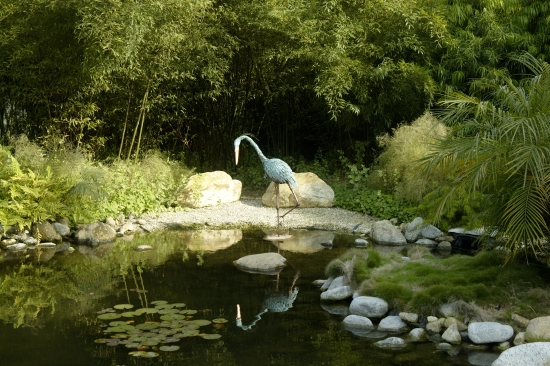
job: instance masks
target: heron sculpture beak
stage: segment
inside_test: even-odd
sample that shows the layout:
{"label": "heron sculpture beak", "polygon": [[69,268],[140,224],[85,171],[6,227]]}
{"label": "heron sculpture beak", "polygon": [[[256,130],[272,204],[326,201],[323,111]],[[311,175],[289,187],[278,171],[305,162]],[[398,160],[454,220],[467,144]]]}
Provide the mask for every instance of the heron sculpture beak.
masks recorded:
{"label": "heron sculpture beak", "polygon": [[239,153],[239,148],[238,145],[235,149],[235,157],[236,165],[238,165]]}

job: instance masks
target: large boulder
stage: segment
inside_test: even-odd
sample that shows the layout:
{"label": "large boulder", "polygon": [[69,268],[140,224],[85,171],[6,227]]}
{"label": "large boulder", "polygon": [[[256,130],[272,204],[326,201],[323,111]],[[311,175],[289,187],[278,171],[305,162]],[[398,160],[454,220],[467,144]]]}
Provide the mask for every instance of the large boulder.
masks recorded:
{"label": "large boulder", "polygon": [[[327,184],[314,173],[293,173],[297,183],[297,187],[294,190],[300,202],[300,207],[332,207],[334,203],[334,192],[331,187]],[[287,184],[279,184],[279,203],[280,207],[292,207],[297,204]],[[276,207],[276,202],[275,187],[272,181],[262,197],[262,204],[269,207]]]}
{"label": "large boulder", "polygon": [[34,237],[39,238],[43,242],[62,242],[62,237],[56,230],[54,226],[48,221],[43,221],[45,222],[33,224],[32,229],[32,233]]}
{"label": "large boulder", "polygon": [[222,171],[213,171],[194,175],[190,177],[184,189],[177,199],[178,204],[182,206],[194,208],[204,207],[237,201],[239,200],[241,195],[242,183],[238,180],[232,179],[230,175]]}
{"label": "large boulder", "polygon": [[97,246],[99,244],[107,243],[115,240],[116,236],[116,232],[113,228],[106,224],[101,222],[98,222],[87,225],[76,233],[75,237],[77,244],[82,244],[89,245],[93,247]]}
{"label": "large boulder", "polygon": [[525,341],[530,342],[546,342],[550,341],[550,316],[543,317],[539,317],[532,319],[529,323],[525,332]]}
{"label": "large boulder", "polygon": [[350,308],[350,313],[355,315],[359,315],[371,318],[381,318],[387,314],[388,310],[388,303],[384,300],[380,298],[367,296],[358,296],[351,301]]}
{"label": "large boulder", "polygon": [[286,264],[286,259],[278,253],[269,252],[271,253],[266,253],[250,255],[242,257],[233,263],[240,269],[246,272],[255,273],[277,274]]}
{"label": "large boulder", "polygon": [[499,343],[503,342],[511,338],[514,334],[513,328],[511,326],[502,324],[495,322],[475,322],[469,324],[468,329],[468,335],[471,341],[476,344]]}
{"label": "large boulder", "polygon": [[390,221],[386,220],[382,220],[374,223],[372,231],[372,239],[379,244],[384,245],[395,245],[395,246],[408,244],[405,237],[397,227],[393,225]]}
{"label": "large boulder", "polygon": [[492,363],[492,366],[515,366],[519,365],[540,366],[550,366],[550,343],[546,342],[536,342],[521,345],[507,349]]}
{"label": "large boulder", "polygon": [[424,220],[420,217],[416,217],[413,221],[407,224],[404,231],[404,235],[407,241],[410,242],[415,242],[419,237],[422,230]]}

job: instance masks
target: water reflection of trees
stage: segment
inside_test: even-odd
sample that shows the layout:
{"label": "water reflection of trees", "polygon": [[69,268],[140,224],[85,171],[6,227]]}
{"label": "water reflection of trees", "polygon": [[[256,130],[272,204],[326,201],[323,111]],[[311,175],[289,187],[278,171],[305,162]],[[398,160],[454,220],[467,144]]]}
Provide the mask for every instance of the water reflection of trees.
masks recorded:
{"label": "water reflection of trees", "polygon": [[[91,308],[95,306],[96,300],[114,293],[118,288],[123,287],[128,298],[130,289],[143,289],[143,279],[139,280],[142,271],[152,269],[164,263],[178,251],[184,260],[197,260],[198,264],[204,261],[204,257],[188,249],[197,249],[216,250],[215,241],[219,239],[222,249],[237,242],[242,238],[241,230],[229,230],[225,233],[202,233],[187,231],[171,231],[136,237],[130,242],[118,241],[100,246],[95,249],[84,246],[79,247],[77,253],[65,256],[56,256],[49,262],[44,264],[22,263],[4,263],[0,276],[2,280],[0,286],[0,320],[17,328],[21,326],[41,327],[51,314],[57,313],[57,317],[69,317],[81,314],[96,314]],[[141,244],[153,245],[154,250],[146,252],[137,252],[132,249]],[[137,291],[141,302],[146,301],[143,292]]]}

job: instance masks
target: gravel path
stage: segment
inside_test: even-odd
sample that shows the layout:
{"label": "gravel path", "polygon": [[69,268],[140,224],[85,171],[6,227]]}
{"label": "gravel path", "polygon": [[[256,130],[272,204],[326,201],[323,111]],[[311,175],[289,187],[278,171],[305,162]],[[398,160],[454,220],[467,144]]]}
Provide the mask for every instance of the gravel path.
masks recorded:
{"label": "gravel path", "polygon": [[[260,198],[241,198],[240,201],[208,207],[174,212],[165,212],[157,214],[155,218],[148,219],[156,222],[156,226],[172,227],[177,226],[191,226],[201,228],[205,227],[212,228],[245,227],[276,227],[276,212],[275,208],[263,206]],[[350,233],[367,233],[377,219],[359,213],[337,208],[297,208],[285,217],[283,228],[304,229],[319,229]],[[285,213],[285,208],[280,210]]]}

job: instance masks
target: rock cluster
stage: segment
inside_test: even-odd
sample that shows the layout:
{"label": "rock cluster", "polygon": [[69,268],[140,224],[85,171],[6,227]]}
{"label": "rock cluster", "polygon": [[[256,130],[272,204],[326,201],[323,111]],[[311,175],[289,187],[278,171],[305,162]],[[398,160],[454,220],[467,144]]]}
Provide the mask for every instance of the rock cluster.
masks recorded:
{"label": "rock cluster", "polygon": [[[414,313],[390,311],[387,302],[382,298],[358,295],[342,276],[314,281],[321,289],[321,305],[327,312],[344,317],[342,323],[345,329],[359,336],[383,339],[374,343],[378,348],[399,349],[406,347],[408,343],[433,342],[437,350],[447,352],[451,355],[456,354],[463,348],[468,350],[470,363],[498,366],[527,365],[550,365],[550,316],[537,318],[529,320],[517,314],[511,315],[515,327],[526,330],[518,332],[510,325],[492,321],[465,320],[453,312],[452,306],[445,305],[440,308],[440,317],[430,316],[423,318]],[[348,306],[342,301],[351,298],[351,302]],[[498,352],[502,352],[499,357]]]}

